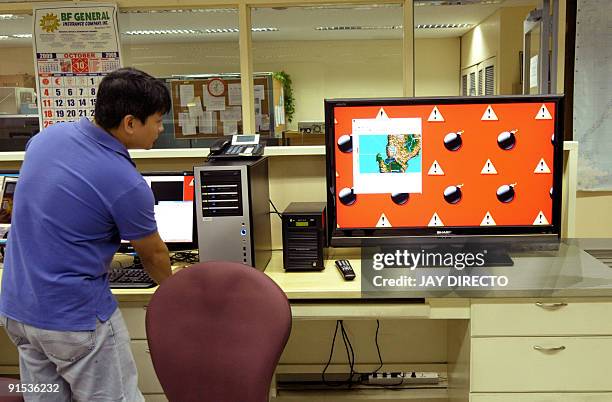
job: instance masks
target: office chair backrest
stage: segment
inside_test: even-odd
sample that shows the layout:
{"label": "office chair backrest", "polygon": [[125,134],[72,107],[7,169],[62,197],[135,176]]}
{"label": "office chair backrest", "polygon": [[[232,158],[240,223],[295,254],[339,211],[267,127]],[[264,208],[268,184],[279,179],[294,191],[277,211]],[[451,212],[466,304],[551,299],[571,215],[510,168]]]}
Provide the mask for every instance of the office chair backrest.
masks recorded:
{"label": "office chair backrest", "polygon": [[182,270],[165,281],[153,296],[147,309],[146,324],[148,342],[155,371],[169,402],[263,402],[268,400],[269,387],[277,364],[288,339],[291,328],[291,311],[286,295],[268,276],[253,268],[235,262],[205,262]]}

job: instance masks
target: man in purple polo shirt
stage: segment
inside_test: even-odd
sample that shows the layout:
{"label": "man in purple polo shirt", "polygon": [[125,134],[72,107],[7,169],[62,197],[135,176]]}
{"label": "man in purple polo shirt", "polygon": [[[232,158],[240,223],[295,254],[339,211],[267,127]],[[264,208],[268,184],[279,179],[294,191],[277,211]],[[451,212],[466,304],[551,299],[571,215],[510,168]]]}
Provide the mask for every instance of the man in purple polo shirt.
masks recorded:
{"label": "man in purple polo shirt", "polygon": [[[11,228],[8,238],[0,295],[0,323],[19,349],[21,382],[25,385],[25,401],[133,402],[145,401],[137,386],[137,373],[129,342],[129,335],[108,283],[108,267],[122,239],[129,240],[139,255],[146,270],[156,282],[161,283],[171,275],[168,251],[158,233],[154,215],[154,195],[129,156],[128,149],[150,149],[163,129],[162,117],[171,107],[170,95],[163,82],[135,69],[124,68],[107,75],[100,83],[95,111],[95,122],[84,119],[74,123],[55,124],[36,135],[28,144],[15,193]],[[43,386],[46,392],[36,392],[35,384]]]}

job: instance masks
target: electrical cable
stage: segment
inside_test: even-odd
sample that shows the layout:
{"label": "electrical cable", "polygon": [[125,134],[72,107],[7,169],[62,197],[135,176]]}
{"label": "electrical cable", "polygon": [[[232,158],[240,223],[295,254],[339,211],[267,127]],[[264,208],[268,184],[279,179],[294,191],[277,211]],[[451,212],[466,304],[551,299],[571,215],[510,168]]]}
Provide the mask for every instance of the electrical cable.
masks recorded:
{"label": "electrical cable", "polygon": [[171,258],[171,263],[180,262],[185,262],[190,264],[194,264],[199,262],[199,255],[197,252],[191,251],[182,251],[178,252],[175,252],[171,255],[170,260]]}
{"label": "electrical cable", "polygon": [[[354,383],[353,379],[356,374],[362,378],[358,383],[360,385],[376,386],[380,387],[382,385],[374,384],[368,384],[363,382],[364,378],[369,375],[376,374],[383,366],[383,362],[378,338],[380,327],[380,320],[376,320],[377,325],[374,339],[379,361],[379,366],[371,372],[362,373],[355,370],[355,352],[343,322],[343,320],[337,320],[332,342],[329,358],[322,373],[322,381],[324,385],[336,387],[346,385],[350,388]],[[349,368],[349,377],[344,381],[333,383],[326,381],[325,374],[331,363],[339,326],[347,357]],[[402,379],[400,383],[386,386],[382,386],[384,388],[402,386],[404,381]]]}
{"label": "electrical cable", "polygon": [[[280,217],[282,217],[281,213],[278,210],[275,206],[271,199],[269,199],[269,202],[273,209],[274,209],[274,213]],[[272,213],[271,211],[270,213]]]}
{"label": "electrical cable", "polygon": [[335,387],[343,385],[343,383],[342,382],[338,383],[334,383],[328,382],[325,378],[325,374],[331,362],[334,349],[336,337],[337,336],[338,328],[340,321],[341,320],[336,320],[336,325],[332,341],[329,358],[322,372],[321,376],[323,384],[327,385],[328,386]]}
{"label": "electrical cable", "polygon": [[346,352],[349,365],[349,376],[347,380],[349,389],[352,385],[353,381],[353,377],[355,373],[354,369],[355,359],[354,349],[353,348],[347,333],[342,320],[341,319],[340,324],[341,333]]}

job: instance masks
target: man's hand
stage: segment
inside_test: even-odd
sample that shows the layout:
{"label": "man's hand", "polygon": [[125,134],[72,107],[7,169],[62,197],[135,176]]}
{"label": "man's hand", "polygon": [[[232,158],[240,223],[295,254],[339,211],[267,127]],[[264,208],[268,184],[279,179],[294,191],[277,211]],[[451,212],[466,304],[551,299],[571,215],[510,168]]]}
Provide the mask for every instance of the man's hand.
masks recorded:
{"label": "man's hand", "polygon": [[135,250],[139,256],[146,272],[159,284],[172,275],[168,250],[165,244],[161,239],[158,232],[155,233],[140,239],[130,241]]}

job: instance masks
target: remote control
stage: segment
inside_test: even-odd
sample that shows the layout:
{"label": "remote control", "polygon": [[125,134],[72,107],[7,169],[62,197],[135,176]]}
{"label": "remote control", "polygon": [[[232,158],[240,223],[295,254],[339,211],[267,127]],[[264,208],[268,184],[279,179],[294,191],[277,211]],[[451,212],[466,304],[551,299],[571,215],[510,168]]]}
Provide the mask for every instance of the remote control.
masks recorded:
{"label": "remote control", "polygon": [[342,275],[344,279],[344,280],[349,281],[354,279],[356,275],[349,261],[344,259],[342,260],[337,260],[336,259],[335,264]]}

